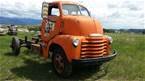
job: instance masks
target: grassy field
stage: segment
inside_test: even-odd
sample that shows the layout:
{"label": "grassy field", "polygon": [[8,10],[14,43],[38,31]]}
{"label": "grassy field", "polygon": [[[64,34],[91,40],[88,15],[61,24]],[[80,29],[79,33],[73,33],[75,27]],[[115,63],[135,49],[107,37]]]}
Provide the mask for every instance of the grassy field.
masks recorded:
{"label": "grassy field", "polygon": [[[16,57],[11,54],[11,50],[9,46],[11,41],[12,36],[0,36],[0,81],[10,80],[11,81],[96,81],[94,80],[101,81],[145,81],[145,35],[136,34],[120,33],[113,33],[115,34],[108,33],[108,35],[112,36],[114,40],[113,47],[114,48],[118,51],[118,56],[113,60],[107,63],[102,65],[99,69],[97,68],[91,67],[77,68],[73,75],[70,78],[66,79],[61,78],[56,75],[52,70],[51,62],[48,59],[47,61],[38,55],[33,53],[33,54],[29,52],[30,51],[24,48],[21,50],[21,54],[17,57]],[[20,33],[19,36],[20,37],[24,37],[24,35],[24,34]],[[32,36],[32,34],[25,34],[25,35],[29,36]]]}

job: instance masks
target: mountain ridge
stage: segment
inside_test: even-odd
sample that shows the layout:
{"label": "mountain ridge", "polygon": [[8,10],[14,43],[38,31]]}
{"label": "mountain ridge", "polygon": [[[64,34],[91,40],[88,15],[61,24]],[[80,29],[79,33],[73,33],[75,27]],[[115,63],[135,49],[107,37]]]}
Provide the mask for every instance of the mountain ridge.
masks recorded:
{"label": "mountain ridge", "polygon": [[15,18],[3,17],[0,16],[0,24],[11,24],[20,25],[24,25],[31,24],[29,25],[40,24],[41,23],[41,19],[37,19],[27,18],[17,18],[13,17]]}

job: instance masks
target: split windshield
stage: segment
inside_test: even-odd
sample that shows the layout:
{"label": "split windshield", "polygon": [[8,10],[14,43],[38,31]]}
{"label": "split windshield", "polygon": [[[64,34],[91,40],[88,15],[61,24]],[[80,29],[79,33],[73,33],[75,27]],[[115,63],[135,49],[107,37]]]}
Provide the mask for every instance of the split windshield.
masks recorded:
{"label": "split windshield", "polygon": [[90,16],[89,12],[88,11],[85,7],[79,5],[69,4],[63,4],[62,6],[62,10],[64,15],[77,15]]}

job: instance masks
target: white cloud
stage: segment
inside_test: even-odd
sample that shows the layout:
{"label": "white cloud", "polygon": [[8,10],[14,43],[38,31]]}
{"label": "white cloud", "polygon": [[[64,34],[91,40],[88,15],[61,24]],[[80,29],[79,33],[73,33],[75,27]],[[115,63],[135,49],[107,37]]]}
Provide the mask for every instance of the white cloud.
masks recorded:
{"label": "white cloud", "polygon": [[[92,16],[98,19],[102,22],[104,27],[107,28],[116,28],[114,27],[121,28],[145,28],[145,18],[144,13],[145,15],[145,1],[143,0],[66,0],[69,1],[74,1],[79,2],[86,6],[92,14]],[[40,19],[41,9],[41,5],[43,1],[48,1],[46,2],[54,1],[52,0],[22,0],[24,1],[18,0],[11,0],[13,1],[7,0],[0,0],[0,16],[13,17],[27,18],[31,18]]]}
{"label": "white cloud", "polygon": [[24,1],[16,0],[11,1],[7,0],[0,0],[0,12],[1,10],[0,16],[12,17],[16,17],[31,18],[41,18],[37,15],[40,15],[41,3],[43,1],[37,0],[32,1],[30,0],[22,0]]}
{"label": "white cloud", "polygon": [[103,24],[105,28],[144,28],[145,30],[145,21],[144,17],[145,11],[145,7],[144,9],[145,5],[144,0],[100,0],[102,1],[98,0],[92,1],[93,2],[89,3],[85,0],[82,0],[85,5],[87,5],[91,12],[94,17],[97,18],[102,21]]}

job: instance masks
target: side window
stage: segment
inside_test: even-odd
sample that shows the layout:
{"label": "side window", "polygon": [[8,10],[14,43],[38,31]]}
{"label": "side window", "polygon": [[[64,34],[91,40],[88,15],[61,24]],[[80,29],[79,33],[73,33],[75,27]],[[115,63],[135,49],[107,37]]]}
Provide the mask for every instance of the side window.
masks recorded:
{"label": "side window", "polygon": [[57,16],[61,15],[59,13],[59,9],[57,8],[52,8],[51,13],[51,15]]}
{"label": "side window", "polygon": [[56,21],[57,20],[59,15],[60,15],[60,13],[59,9],[58,4],[50,4],[49,7],[48,14],[49,18],[48,16],[48,21],[46,25],[45,32],[48,33],[49,33],[54,30],[55,25]]}

